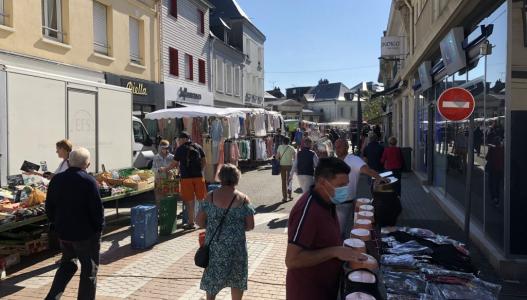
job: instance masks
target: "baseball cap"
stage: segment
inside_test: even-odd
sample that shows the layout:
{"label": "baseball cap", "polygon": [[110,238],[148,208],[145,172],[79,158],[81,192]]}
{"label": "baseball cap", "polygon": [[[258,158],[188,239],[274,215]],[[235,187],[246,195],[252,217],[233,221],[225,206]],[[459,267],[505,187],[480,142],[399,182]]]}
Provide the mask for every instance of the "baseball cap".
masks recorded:
{"label": "baseball cap", "polygon": [[190,135],[186,132],[184,131],[180,133],[178,137],[180,138],[189,139],[190,139]]}

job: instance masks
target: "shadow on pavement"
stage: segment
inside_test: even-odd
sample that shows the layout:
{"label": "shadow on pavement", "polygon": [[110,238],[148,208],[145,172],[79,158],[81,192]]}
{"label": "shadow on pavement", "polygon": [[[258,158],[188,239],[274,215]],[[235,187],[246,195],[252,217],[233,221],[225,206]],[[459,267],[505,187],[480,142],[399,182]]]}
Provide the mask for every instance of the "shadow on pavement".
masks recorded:
{"label": "shadow on pavement", "polygon": [[288,223],[288,219],[283,219],[277,222],[278,219],[273,219],[267,224],[268,228],[273,229],[282,228],[286,228]]}
{"label": "shadow on pavement", "polygon": [[284,210],[284,207],[279,207],[287,202],[278,202],[271,205],[261,205],[255,208],[256,213],[265,213],[276,212]]}

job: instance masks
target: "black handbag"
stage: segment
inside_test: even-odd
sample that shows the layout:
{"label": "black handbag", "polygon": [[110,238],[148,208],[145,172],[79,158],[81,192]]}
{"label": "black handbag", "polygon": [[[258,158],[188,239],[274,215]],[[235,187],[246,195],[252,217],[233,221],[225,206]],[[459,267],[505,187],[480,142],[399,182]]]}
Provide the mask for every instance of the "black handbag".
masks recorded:
{"label": "black handbag", "polygon": [[199,248],[196,252],[194,259],[195,265],[202,268],[207,268],[209,263],[209,256],[210,248],[209,250],[210,245],[213,241],[216,234],[221,228],[223,224],[224,220],[232,205],[236,197],[236,195],[234,195],[234,196],[225,213],[224,213],[220,222],[213,234],[210,240],[209,245],[205,244]]}

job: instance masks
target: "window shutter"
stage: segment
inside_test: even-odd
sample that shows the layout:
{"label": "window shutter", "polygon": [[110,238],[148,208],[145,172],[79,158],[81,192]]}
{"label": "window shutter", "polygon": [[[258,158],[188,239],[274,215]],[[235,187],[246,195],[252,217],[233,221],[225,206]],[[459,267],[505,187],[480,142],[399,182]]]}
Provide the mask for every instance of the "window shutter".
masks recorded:
{"label": "window shutter", "polygon": [[170,0],[170,13],[172,16],[177,18],[178,12],[177,4],[177,0]]}
{"label": "window shutter", "polygon": [[189,71],[188,69],[189,75],[188,79],[193,81],[193,58],[192,56],[187,54],[188,56],[188,63],[189,61],[188,65]]}
{"label": "window shutter", "polygon": [[203,34],[205,33],[205,18],[204,13],[203,11],[198,9],[198,14],[200,25],[200,33]]}
{"label": "window shutter", "polygon": [[140,63],[141,62],[140,51],[139,39],[140,29],[139,20],[138,20],[134,18],[130,17],[129,27],[130,43],[130,57],[132,62],[136,62]]}
{"label": "window shutter", "polygon": [[94,33],[94,50],[99,53],[108,54],[107,28],[107,7],[99,2],[93,1],[93,11]]}
{"label": "window shutter", "polygon": [[178,50],[177,50],[173,48],[169,48],[169,70],[170,74],[175,76],[179,76],[178,55]]}
{"label": "window shutter", "polygon": [[198,60],[199,78],[199,82],[205,84],[206,82],[206,65],[204,60],[200,59]]}

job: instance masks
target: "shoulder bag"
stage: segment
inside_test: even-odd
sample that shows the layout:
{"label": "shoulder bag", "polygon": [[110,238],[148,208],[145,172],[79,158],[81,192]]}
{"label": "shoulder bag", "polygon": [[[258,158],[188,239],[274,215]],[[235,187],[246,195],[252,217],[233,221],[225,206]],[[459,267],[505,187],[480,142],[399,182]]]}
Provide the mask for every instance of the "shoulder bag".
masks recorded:
{"label": "shoulder bag", "polygon": [[[195,255],[194,260],[196,266],[203,268],[207,268],[209,263],[209,250],[210,245],[213,241],[216,234],[221,228],[224,222],[224,220],[230,209],[236,197],[236,195],[234,195],[234,196],[225,213],[224,213],[220,222],[213,234],[210,240],[209,245],[205,244],[198,249]],[[212,193],[211,196],[212,198]]]}

